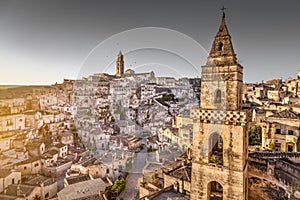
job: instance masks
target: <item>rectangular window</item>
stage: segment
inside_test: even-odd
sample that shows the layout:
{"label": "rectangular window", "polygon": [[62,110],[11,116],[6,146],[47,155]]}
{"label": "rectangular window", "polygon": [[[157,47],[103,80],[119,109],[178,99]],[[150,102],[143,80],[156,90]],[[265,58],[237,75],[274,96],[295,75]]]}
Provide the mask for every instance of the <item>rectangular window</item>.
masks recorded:
{"label": "rectangular window", "polygon": [[281,129],[276,129],[276,134],[281,134]]}
{"label": "rectangular window", "polygon": [[293,135],[294,133],[294,131],[292,130],[288,130],[288,135]]}
{"label": "rectangular window", "polygon": [[12,120],[7,120],[7,126],[12,126],[13,124]]}

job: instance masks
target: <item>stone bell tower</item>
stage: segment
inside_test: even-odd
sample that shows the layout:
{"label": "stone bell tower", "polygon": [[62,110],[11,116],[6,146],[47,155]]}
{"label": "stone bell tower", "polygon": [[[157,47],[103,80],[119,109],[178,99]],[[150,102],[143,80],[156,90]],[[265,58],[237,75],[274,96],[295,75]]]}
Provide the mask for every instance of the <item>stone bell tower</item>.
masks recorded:
{"label": "stone bell tower", "polygon": [[243,200],[248,199],[247,184],[247,175],[248,137],[247,133],[248,129],[248,122],[251,118],[251,111],[247,110],[241,109],[242,99],[243,73],[243,67],[237,62],[230,36],[225,21],[224,7],[223,14],[220,27],[214,39],[212,46],[206,65],[202,66],[201,87],[201,102],[200,107],[191,109],[191,116],[194,125],[193,130],[192,171],[192,179],[191,200],[210,200],[214,199],[235,200]]}
{"label": "stone bell tower", "polygon": [[116,77],[122,77],[122,76],[124,73],[124,65],[123,54],[120,52],[122,51],[120,51],[117,58],[116,65]]}

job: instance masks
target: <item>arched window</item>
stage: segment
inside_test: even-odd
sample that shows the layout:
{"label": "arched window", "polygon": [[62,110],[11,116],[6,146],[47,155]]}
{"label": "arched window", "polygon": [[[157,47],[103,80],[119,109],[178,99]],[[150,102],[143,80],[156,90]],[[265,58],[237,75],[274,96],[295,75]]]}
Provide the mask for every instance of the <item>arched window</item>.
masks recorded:
{"label": "arched window", "polygon": [[215,103],[218,103],[216,104],[221,103],[221,90],[219,89],[217,89],[215,93]]}
{"label": "arched window", "polygon": [[213,133],[210,137],[209,142],[209,153],[208,157],[209,159],[209,163],[213,163],[217,165],[223,165],[223,141],[222,137],[218,134],[217,133]]}
{"label": "arched window", "polygon": [[215,181],[210,181],[212,182],[208,183],[208,199],[211,200],[222,200],[223,198],[223,188],[221,184]]}
{"label": "arched window", "polygon": [[219,43],[218,47],[218,51],[222,51],[223,49],[223,43],[221,43],[223,42]]}

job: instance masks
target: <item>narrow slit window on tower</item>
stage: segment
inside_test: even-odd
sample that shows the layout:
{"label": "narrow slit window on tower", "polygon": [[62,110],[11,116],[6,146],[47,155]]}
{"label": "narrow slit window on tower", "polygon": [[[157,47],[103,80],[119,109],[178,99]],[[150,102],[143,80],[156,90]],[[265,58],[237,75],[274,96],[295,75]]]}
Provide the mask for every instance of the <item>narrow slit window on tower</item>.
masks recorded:
{"label": "narrow slit window on tower", "polygon": [[215,94],[215,103],[221,103],[221,90],[219,89],[218,88]]}
{"label": "narrow slit window on tower", "polygon": [[222,51],[223,49],[223,43],[221,43],[223,42],[219,43],[218,47],[218,51]]}

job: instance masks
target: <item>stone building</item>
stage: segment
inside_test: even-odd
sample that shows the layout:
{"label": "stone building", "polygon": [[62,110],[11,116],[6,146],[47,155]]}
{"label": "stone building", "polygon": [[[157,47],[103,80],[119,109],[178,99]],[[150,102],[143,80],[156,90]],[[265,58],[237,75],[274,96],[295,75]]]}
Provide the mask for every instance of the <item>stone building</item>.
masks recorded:
{"label": "stone building", "polygon": [[25,127],[25,118],[24,114],[15,114],[11,115],[6,115],[0,116],[0,132],[12,131],[17,130],[23,130]]}
{"label": "stone building", "polygon": [[299,137],[299,133],[300,115],[292,110],[285,110],[275,113],[267,118],[266,127],[266,131],[263,131],[262,145],[263,149],[267,149],[272,150],[284,152],[295,152],[299,151],[300,146]]}
{"label": "stone building", "polygon": [[235,200],[248,199],[247,175],[248,139],[247,133],[248,129],[248,122],[251,118],[251,112],[242,108],[243,68],[238,62],[225,21],[225,14],[223,13],[221,24],[213,42],[212,47],[206,65],[202,66],[201,101],[200,107],[191,109],[191,118],[194,120],[193,135],[191,195],[191,200],[208,199],[214,199]]}
{"label": "stone building", "polygon": [[79,173],[77,174],[88,174],[95,178],[104,178],[108,176],[113,176],[113,169],[104,164],[94,157],[89,158],[89,159],[79,163],[72,164],[71,169],[67,172],[67,176],[73,176],[70,174],[77,172]]}
{"label": "stone building", "polygon": [[34,174],[38,174],[42,172],[43,165],[42,164],[43,162],[41,161],[43,160],[38,157],[36,158],[30,158],[20,162],[16,164],[15,168],[22,173],[22,175]]}
{"label": "stone building", "polygon": [[57,195],[59,200],[72,199],[105,199],[102,194],[105,190],[106,189],[106,185],[103,181],[103,180],[99,178],[97,179],[87,180],[79,182],[77,182],[67,186],[63,190],[59,191]]}
{"label": "stone building", "polygon": [[286,87],[287,85],[288,91],[288,92],[292,93],[294,97],[299,97],[300,93],[299,84],[300,86],[300,70],[299,70],[296,76],[297,77],[293,79],[291,78],[287,79],[287,81],[285,83]]}
{"label": "stone building", "polygon": [[4,191],[4,189],[8,187],[10,185],[15,184],[19,184],[21,181],[21,172],[14,170],[5,169],[1,169],[0,172],[0,192]]}
{"label": "stone building", "polygon": [[37,175],[37,176],[30,177],[29,180],[23,183],[18,182],[10,185],[1,193],[0,194],[0,199],[6,199],[25,200],[38,199],[42,200],[46,199],[50,199],[56,195],[57,191],[57,183],[54,179],[42,176],[41,175]]}

